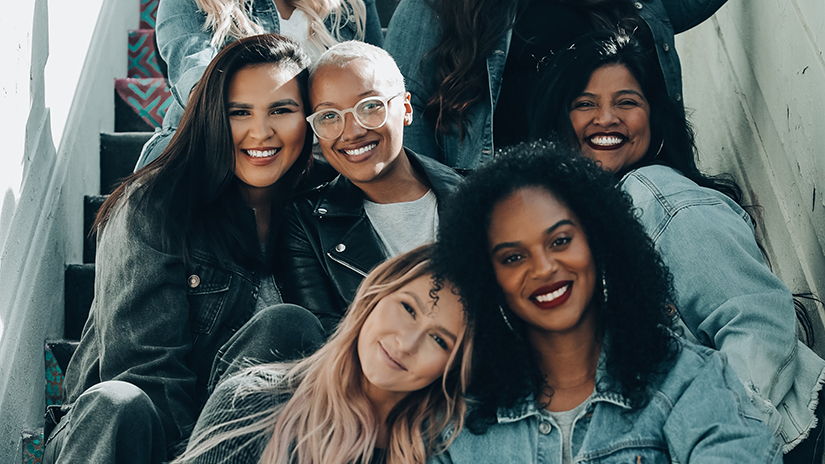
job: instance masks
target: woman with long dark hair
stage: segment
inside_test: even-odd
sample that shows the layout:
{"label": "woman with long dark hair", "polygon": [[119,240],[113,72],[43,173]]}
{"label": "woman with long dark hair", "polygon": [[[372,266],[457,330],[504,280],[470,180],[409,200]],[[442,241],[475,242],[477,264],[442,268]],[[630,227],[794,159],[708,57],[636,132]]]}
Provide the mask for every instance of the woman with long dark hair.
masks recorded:
{"label": "woman with long dark hair", "polygon": [[[272,275],[274,245],[280,214],[310,160],[311,133],[306,124],[307,57],[296,43],[277,35],[262,35],[240,40],[222,49],[195,88],[177,134],[159,160],[128,177],[105,201],[94,224],[98,236],[94,301],[78,347],[65,377],[66,402],[59,414],[64,415],[47,443],[46,462],[161,462],[177,455],[206,399],[214,359],[222,346],[232,346],[232,352],[253,354],[274,352],[286,359],[297,356],[324,338],[318,319],[297,306],[283,305]],[[251,318],[278,329],[267,343],[244,345],[245,325]]]}
{"label": "woman with long dark hair", "polygon": [[363,281],[350,308],[328,342],[313,355],[299,362],[262,365],[247,370],[221,383],[206,405],[181,463],[253,463],[277,464],[424,463],[427,457],[444,449],[451,440],[441,441],[441,432],[449,425],[454,430],[461,430],[465,408],[462,396],[469,378],[473,328],[467,322],[464,308],[452,284],[432,272],[430,246],[423,246],[384,262],[376,267]]}
{"label": "woman with long dark hair", "polygon": [[742,192],[730,176],[708,176],[697,169],[693,133],[683,111],[669,98],[663,81],[656,71],[655,55],[625,33],[601,33],[581,38],[570,49],[558,55],[545,74],[531,112],[532,134],[536,139],[554,133],[614,174],[621,188],[630,195],[641,222],[673,274],[677,298],[674,302],[687,337],[725,353],[760,413],[784,443],[785,463],[822,460],[822,387],[825,380],[825,362],[797,339],[797,320],[792,293],[767,267],[755,237],[752,219],[743,208]]}
{"label": "woman with long dark hair", "polygon": [[471,170],[492,157],[494,150],[524,140],[528,121],[526,111],[532,91],[538,86],[538,71],[542,65],[578,37],[591,31],[615,28],[620,25],[639,31],[656,54],[671,98],[678,103],[682,101],[681,70],[673,35],[689,29],[705,20],[724,4],[726,0],[548,0],[402,0],[389,25],[384,47],[396,60],[404,76],[416,117],[404,136],[408,147],[417,152],[429,155],[438,154],[439,160],[455,168]]}
{"label": "woman with long dark hair", "polygon": [[448,203],[436,243],[434,266],[456,285],[468,307],[475,332],[473,366],[466,431],[458,435],[439,462],[471,463],[486,462],[551,463],[593,462],[606,463],[781,463],[781,446],[759,417],[723,354],[683,340],[672,331],[673,313],[667,310],[673,299],[670,274],[634,215],[629,199],[616,188],[610,174],[566,147],[537,143],[517,145],[470,175]]}

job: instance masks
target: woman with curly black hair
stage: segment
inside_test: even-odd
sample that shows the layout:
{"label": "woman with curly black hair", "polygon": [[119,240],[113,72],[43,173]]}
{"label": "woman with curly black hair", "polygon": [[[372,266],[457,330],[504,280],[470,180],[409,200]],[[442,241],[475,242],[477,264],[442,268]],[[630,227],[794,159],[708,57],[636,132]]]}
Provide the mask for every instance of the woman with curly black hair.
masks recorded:
{"label": "woman with curly black hair", "polygon": [[475,326],[474,368],[469,393],[473,405],[466,422],[472,433],[459,433],[449,450],[438,458],[443,462],[575,462],[597,460],[601,463],[648,462],[715,463],[781,463],[781,446],[764,424],[722,354],[682,340],[669,329],[674,316],[667,309],[673,300],[670,275],[635,216],[629,199],[616,188],[610,174],[569,149],[547,143],[520,144],[472,174],[449,201],[442,220],[435,252],[435,266],[459,287]]}

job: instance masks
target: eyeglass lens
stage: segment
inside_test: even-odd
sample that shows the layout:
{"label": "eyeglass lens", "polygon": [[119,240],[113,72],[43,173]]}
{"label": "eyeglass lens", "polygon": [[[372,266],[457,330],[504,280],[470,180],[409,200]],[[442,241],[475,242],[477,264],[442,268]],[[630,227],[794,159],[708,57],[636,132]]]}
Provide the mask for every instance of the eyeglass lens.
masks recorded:
{"label": "eyeglass lens", "polygon": [[357,123],[362,127],[366,129],[376,129],[380,127],[385,123],[386,117],[386,105],[379,96],[360,101],[354,108],[343,111],[339,111],[334,109],[318,113],[313,120],[313,127],[320,138],[331,139],[336,138],[343,133],[344,125],[344,117],[347,112],[352,112]]}

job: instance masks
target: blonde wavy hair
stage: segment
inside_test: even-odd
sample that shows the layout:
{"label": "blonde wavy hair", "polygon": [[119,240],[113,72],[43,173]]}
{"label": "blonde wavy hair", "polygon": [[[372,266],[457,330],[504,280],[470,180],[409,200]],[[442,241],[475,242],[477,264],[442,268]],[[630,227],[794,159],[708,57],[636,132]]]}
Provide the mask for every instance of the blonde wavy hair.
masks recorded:
{"label": "blonde wavy hair", "polygon": [[[320,50],[324,50],[341,41],[340,29],[353,18],[356,28],[356,39],[365,40],[366,7],[363,0],[287,0],[287,2],[306,15],[309,23],[307,32],[310,43],[314,44]],[[267,32],[248,15],[247,11],[253,0],[195,0],[199,8],[206,16],[203,30],[212,31],[211,46],[220,48],[230,39],[238,39]],[[326,17],[331,17],[331,27],[333,32],[328,31],[324,23]]]}
{"label": "blonde wavy hair", "polygon": [[[264,434],[271,437],[259,462],[267,464],[344,464],[356,462],[368,463],[372,458],[378,435],[379,425],[371,404],[364,393],[363,376],[357,351],[357,342],[362,326],[378,302],[420,276],[432,275],[431,297],[437,298],[437,292],[443,288],[452,291],[452,285],[433,275],[430,265],[431,246],[427,245],[386,261],[373,270],[362,283],[345,317],[327,343],[313,355],[295,364],[272,364],[250,368],[240,375],[269,376],[266,389],[274,397],[292,394],[291,399],[284,404],[256,413],[254,423],[238,428],[234,425],[250,418],[243,418],[215,426],[191,441],[181,462],[185,462],[232,438],[245,435]],[[459,336],[440,381],[412,393],[396,405],[387,419],[390,430],[390,441],[386,453],[386,462],[425,463],[427,457],[444,451],[463,427],[466,406],[463,397],[470,378],[472,347],[472,329],[465,311],[465,328]],[[253,387],[236,391],[235,397],[262,392]],[[273,371],[285,373],[273,377]],[[449,428],[451,433],[441,434]]]}

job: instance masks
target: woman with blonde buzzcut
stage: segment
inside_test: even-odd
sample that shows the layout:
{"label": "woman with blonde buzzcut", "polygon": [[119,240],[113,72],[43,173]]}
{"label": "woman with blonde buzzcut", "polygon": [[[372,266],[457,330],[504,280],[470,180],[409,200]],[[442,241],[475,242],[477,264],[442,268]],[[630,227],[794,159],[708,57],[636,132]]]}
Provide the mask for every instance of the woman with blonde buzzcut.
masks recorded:
{"label": "woman with blonde buzzcut", "polygon": [[174,97],[165,114],[162,128],[145,144],[137,164],[136,170],[157,158],[168,144],[177,127],[190,93],[212,59],[224,46],[238,39],[263,33],[276,33],[291,38],[300,44],[312,60],[334,44],[349,40],[361,40],[379,46],[383,45],[383,36],[374,0],[163,0],[158,7],[156,34],[158,51],[167,65],[169,87]]}
{"label": "woman with blonde buzzcut", "polygon": [[464,307],[451,283],[436,275],[430,264],[430,246],[423,246],[384,262],[369,274],[360,287],[348,313],[326,345],[299,363],[280,363],[252,367],[221,383],[209,400],[195,428],[186,453],[176,462],[185,463],[367,463],[399,462],[424,463],[428,457],[443,451],[451,440],[439,438],[448,427],[455,431],[462,429],[465,406],[462,398],[469,376],[472,347],[471,324],[467,323]]}

